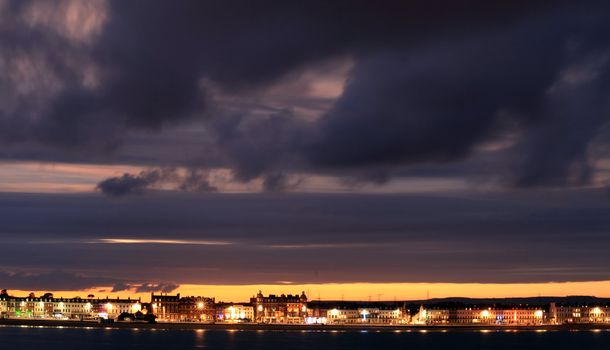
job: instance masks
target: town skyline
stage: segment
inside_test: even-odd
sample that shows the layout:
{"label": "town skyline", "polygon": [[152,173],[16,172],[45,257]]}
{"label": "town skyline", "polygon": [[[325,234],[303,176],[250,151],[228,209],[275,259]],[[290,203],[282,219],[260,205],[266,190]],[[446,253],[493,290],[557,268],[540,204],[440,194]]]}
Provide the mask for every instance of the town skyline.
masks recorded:
{"label": "town skyline", "polygon": [[610,323],[610,300],[590,297],[551,298],[547,297],[506,299],[435,299],[419,301],[331,301],[311,300],[304,291],[294,294],[265,294],[260,290],[246,302],[223,302],[209,296],[193,296],[164,293],[150,293],[149,299],[137,298],[97,298],[93,295],[69,298],[57,297],[50,292],[38,297],[31,292],[27,297],[18,297],[3,289],[0,293],[0,322],[15,322],[19,323],[89,326],[95,322],[101,324],[155,324],[160,323],[171,326],[189,325],[198,328],[213,325],[241,324],[259,329],[265,325],[273,327],[315,327],[324,326],[395,327],[395,331],[420,327],[490,327],[526,329],[533,327],[544,330],[548,327],[578,327],[582,329],[593,327],[603,327]]}
{"label": "town skyline", "polygon": [[0,287],[22,292],[105,290],[125,295],[190,289],[194,295],[212,293],[231,300],[247,290],[308,289],[324,298],[422,299],[430,296],[516,296],[576,294],[610,296],[610,113],[610,4],[597,1],[524,2],[504,1],[364,1],[225,1],[0,0],[0,173]]}

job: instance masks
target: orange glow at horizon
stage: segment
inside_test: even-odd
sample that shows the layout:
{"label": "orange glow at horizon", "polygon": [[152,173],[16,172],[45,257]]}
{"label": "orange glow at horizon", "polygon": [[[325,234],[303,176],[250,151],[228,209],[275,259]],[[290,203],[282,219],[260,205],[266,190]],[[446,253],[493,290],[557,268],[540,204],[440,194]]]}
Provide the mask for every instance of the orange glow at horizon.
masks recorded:
{"label": "orange glow at horizon", "polygon": [[[204,285],[184,284],[170,294],[179,293],[184,296],[200,296],[215,297],[217,301],[232,302],[248,302],[251,297],[261,290],[266,294],[290,294],[306,292],[310,300],[338,300],[371,301],[412,300],[424,300],[429,293],[430,298],[460,297],[481,298],[527,297],[548,296],[560,297],[574,295],[583,295],[610,298],[610,281],[592,281],[590,282],[534,283],[526,284],[490,284],[468,283],[339,283],[317,284],[272,284],[250,285]],[[63,297],[68,298],[77,296],[85,298],[90,293],[102,299],[107,297],[114,298],[120,297],[141,298],[143,302],[148,302],[150,298],[150,293],[136,293],[132,291],[111,292],[112,287],[98,287],[90,289],[75,291],[33,291],[37,296],[47,292],[53,292],[55,297]],[[32,291],[14,290],[8,290],[11,295],[26,296]]]}

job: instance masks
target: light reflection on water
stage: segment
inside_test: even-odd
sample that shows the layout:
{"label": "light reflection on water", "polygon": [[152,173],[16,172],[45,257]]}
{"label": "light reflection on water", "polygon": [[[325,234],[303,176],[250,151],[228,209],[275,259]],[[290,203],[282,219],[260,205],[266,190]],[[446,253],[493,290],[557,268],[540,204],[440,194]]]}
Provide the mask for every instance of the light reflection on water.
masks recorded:
{"label": "light reflection on water", "polygon": [[2,349],[85,349],[92,350],[134,347],[152,350],[187,349],[191,348],[267,350],[284,349],[294,350],[331,349],[415,349],[437,350],[482,349],[551,349],[556,350],[571,349],[608,349],[610,342],[610,331],[603,329],[592,329],[588,331],[578,331],[494,329],[464,330],[443,329],[395,330],[387,332],[376,330],[369,331],[351,330],[218,330],[209,329],[173,330],[150,328],[118,329],[109,327],[99,328],[93,327],[79,328],[75,327],[17,326],[0,326],[0,341]]}

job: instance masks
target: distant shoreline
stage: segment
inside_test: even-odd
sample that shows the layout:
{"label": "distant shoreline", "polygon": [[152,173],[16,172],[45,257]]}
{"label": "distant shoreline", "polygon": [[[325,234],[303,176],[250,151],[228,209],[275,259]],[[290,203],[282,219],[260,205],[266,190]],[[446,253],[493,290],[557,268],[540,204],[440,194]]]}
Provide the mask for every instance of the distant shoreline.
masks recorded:
{"label": "distant shoreline", "polygon": [[236,324],[216,323],[212,324],[206,323],[156,323],[152,324],[123,322],[107,323],[100,323],[92,321],[46,320],[18,319],[0,319],[0,326],[50,327],[90,328],[115,329],[144,329],[167,330],[224,330],[247,331],[373,331],[377,332],[418,331],[576,331],[599,330],[610,330],[610,324],[581,324],[559,325],[525,326],[490,325],[428,325],[424,326],[412,325],[316,325],[264,324],[242,323]]}

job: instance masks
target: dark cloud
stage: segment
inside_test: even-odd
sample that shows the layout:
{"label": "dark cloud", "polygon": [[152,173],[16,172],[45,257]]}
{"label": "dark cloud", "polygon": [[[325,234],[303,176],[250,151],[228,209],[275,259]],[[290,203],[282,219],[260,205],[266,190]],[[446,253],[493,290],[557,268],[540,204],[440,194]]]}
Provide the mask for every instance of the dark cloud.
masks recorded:
{"label": "dark cloud", "polygon": [[289,110],[282,113],[277,113],[261,118],[252,118],[245,115],[235,115],[214,120],[211,126],[216,136],[218,144],[222,145],[221,152],[232,168],[236,179],[242,181],[249,181],[268,172],[279,171],[290,164],[295,165],[298,161],[299,148],[305,142],[309,132],[310,125],[306,122],[295,120]]}
{"label": "dark cloud", "polygon": [[455,161],[466,157],[479,143],[494,141],[507,132],[516,132],[522,134],[508,157],[512,159],[511,182],[519,186],[586,184],[590,181],[591,164],[586,149],[610,117],[607,77],[610,71],[607,53],[610,43],[601,33],[608,30],[606,16],[593,13],[594,7],[584,6],[566,14],[564,9],[520,20],[508,26],[482,31],[457,39],[437,42],[403,51],[397,50],[370,55],[358,62],[343,94],[321,122],[319,141],[312,148],[312,158],[315,163],[328,167],[348,169],[372,167],[390,168],[408,164]]}
{"label": "dark cloud", "polygon": [[298,187],[300,180],[298,179],[293,179],[289,176],[281,172],[266,174],[263,183],[263,190],[267,192],[281,192]]}
{"label": "dark cloud", "polygon": [[143,190],[149,186],[149,182],[144,179],[140,177],[125,173],[122,176],[109,178],[104,180],[97,185],[97,188],[100,189],[103,193],[114,196],[120,196],[133,193],[142,193]]}
{"label": "dark cloud", "polygon": [[52,271],[33,272],[15,271],[0,271],[0,285],[2,289],[35,290],[78,290],[91,288],[96,286],[112,284],[115,283],[116,279],[108,278],[97,276],[94,277],[72,272],[67,272],[60,270],[54,270]]}
{"label": "dark cloud", "polygon": [[[112,285],[111,293],[115,293],[134,289],[137,293],[154,292],[171,292],[179,288],[179,285],[172,283],[160,283],[146,282],[142,283],[128,282],[114,278],[110,278],[102,277],[94,274],[85,274],[60,270],[51,270],[45,269],[41,271],[0,271],[0,289],[37,290],[77,290],[88,289],[108,285]],[[99,292],[105,292],[105,290],[99,290]]]}
{"label": "dark cloud", "polygon": [[167,283],[157,283],[159,284],[151,283],[145,283],[135,288],[136,289],[136,293],[157,292],[163,292],[167,293],[172,292],[180,287],[181,286],[177,284]]}
{"label": "dark cloud", "polygon": [[[169,4],[162,1],[133,2],[99,1],[84,4],[65,2],[54,8],[36,0],[6,3],[0,33],[3,65],[10,73],[0,80],[4,107],[0,111],[0,139],[11,146],[22,145],[17,157],[98,160],[115,150],[137,129],[156,131],[193,119],[214,119],[205,123],[212,135],[200,152],[214,155],[215,162],[202,161],[199,167],[230,166],[239,182],[294,171],[360,176],[380,181],[405,165],[435,162],[452,162],[466,158],[479,143],[494,141],[508,130],[522,135],[506,162],[511,164],[510,182],[519,186],[583,184],[591,180],[591,162],[585,151],[607,120],[607,22],[607,4],[595,1],[548,4],[544,2],[434,1],[385,2],[381,5],[363,1],[338,2],[310,1],[304,3],[280,1],[215,3],[190,1]],[[275,83],[282,77],[339,57],[348,57],[355,63],[345,92],[320,121],[298,122],[291,111],[261,118],[226,116],[210,106],[210,97],[219,91],[239,96]],[[146,180],[133,174],[108,182],[118,192],[147,188]],[[70,6],[80,6],[81,22],[62,16]],[[206,191],[214,190],[200,181],[194,186]],[[45,150],[51,144],[58,153]]]}
{"label": "dark cloud", "polygon": [[[0,289],[37,290],[77,290],[88,289],[108,285],[112,285],[112,289],[107,292],[115,293],[134,289],[137,293],[154,292],[171,292],[179,288],[178,284],[163,282],[159,283],[153,282],[129,282],[125,280],[104,277],[91,273],[87,274],[72,272],[67,269],[50,269],[43,268],[32,271],[10,271],[8,270],[0,271]],[[105,292],[105,290],[99,290],[99,292]]]}
{"label": "dark cloud", "polygon": [[137,174],[132,174],[126,173],[121,176],[108,178],[100,182],[96,188],[106,195],[117,197],[135,194],[143,194],[146,190],[160,186],[170,184],[183,191],[198,192],[216,192],[217,188],[211,185],[208,179],[209,175],[206,171],[195,169],[187,169],[186,174],[182,174],[173,168],[159,168],[144,170]]}
{"label": "dark cloud", "polygon": [[203,170],[197,169],[189,169],[178,187],[178,189],[185,191],[200,192],[216,192],[218,189],[214,186],[210,184],[209,178],[209,174]]}
{"label": "dark cloud", "polygon": [[136,293],[159,292],[163,292],[168,293],[173,291],[181,287],[177,284],[169,283],[154,283],[150,282],[140,283],[135,283],[117,282],[113,287],[111,291],[113,293],[134,289]]}
{"label": "dark cloud", "polygon": [[103,193],[110,196],[122,196],[130,194],[142,194],[147,189],[161,183],[175,179],[176,175],[174,169],[151,169],[140,172],[136,175],[126,173],[121,176],[108,178],[100,182],[96,187]]}
{"label": "dark cloud", "polygon": [[130,290],[133,287],[129,284],[124,282],[118,282],[113,285],[111,292],[113,293]]}
{"label": "dark cloud", "polygon": [[589,53],[579,57],[562,73],[563,77],[550,88],[545,99],[542,112],[543,122],[527,130],[523,142],[515,147],[516,169],[516,184],[520,186],[536,186],[543,185],[560,186],[590,184],[595,169],[594,164],[597,159],[589,151],[597,136],[607,137],[602,129],[607,126],[610,115],[610,86],[607,82],[610,78],[610,63],[607,47],[593,47]]}

